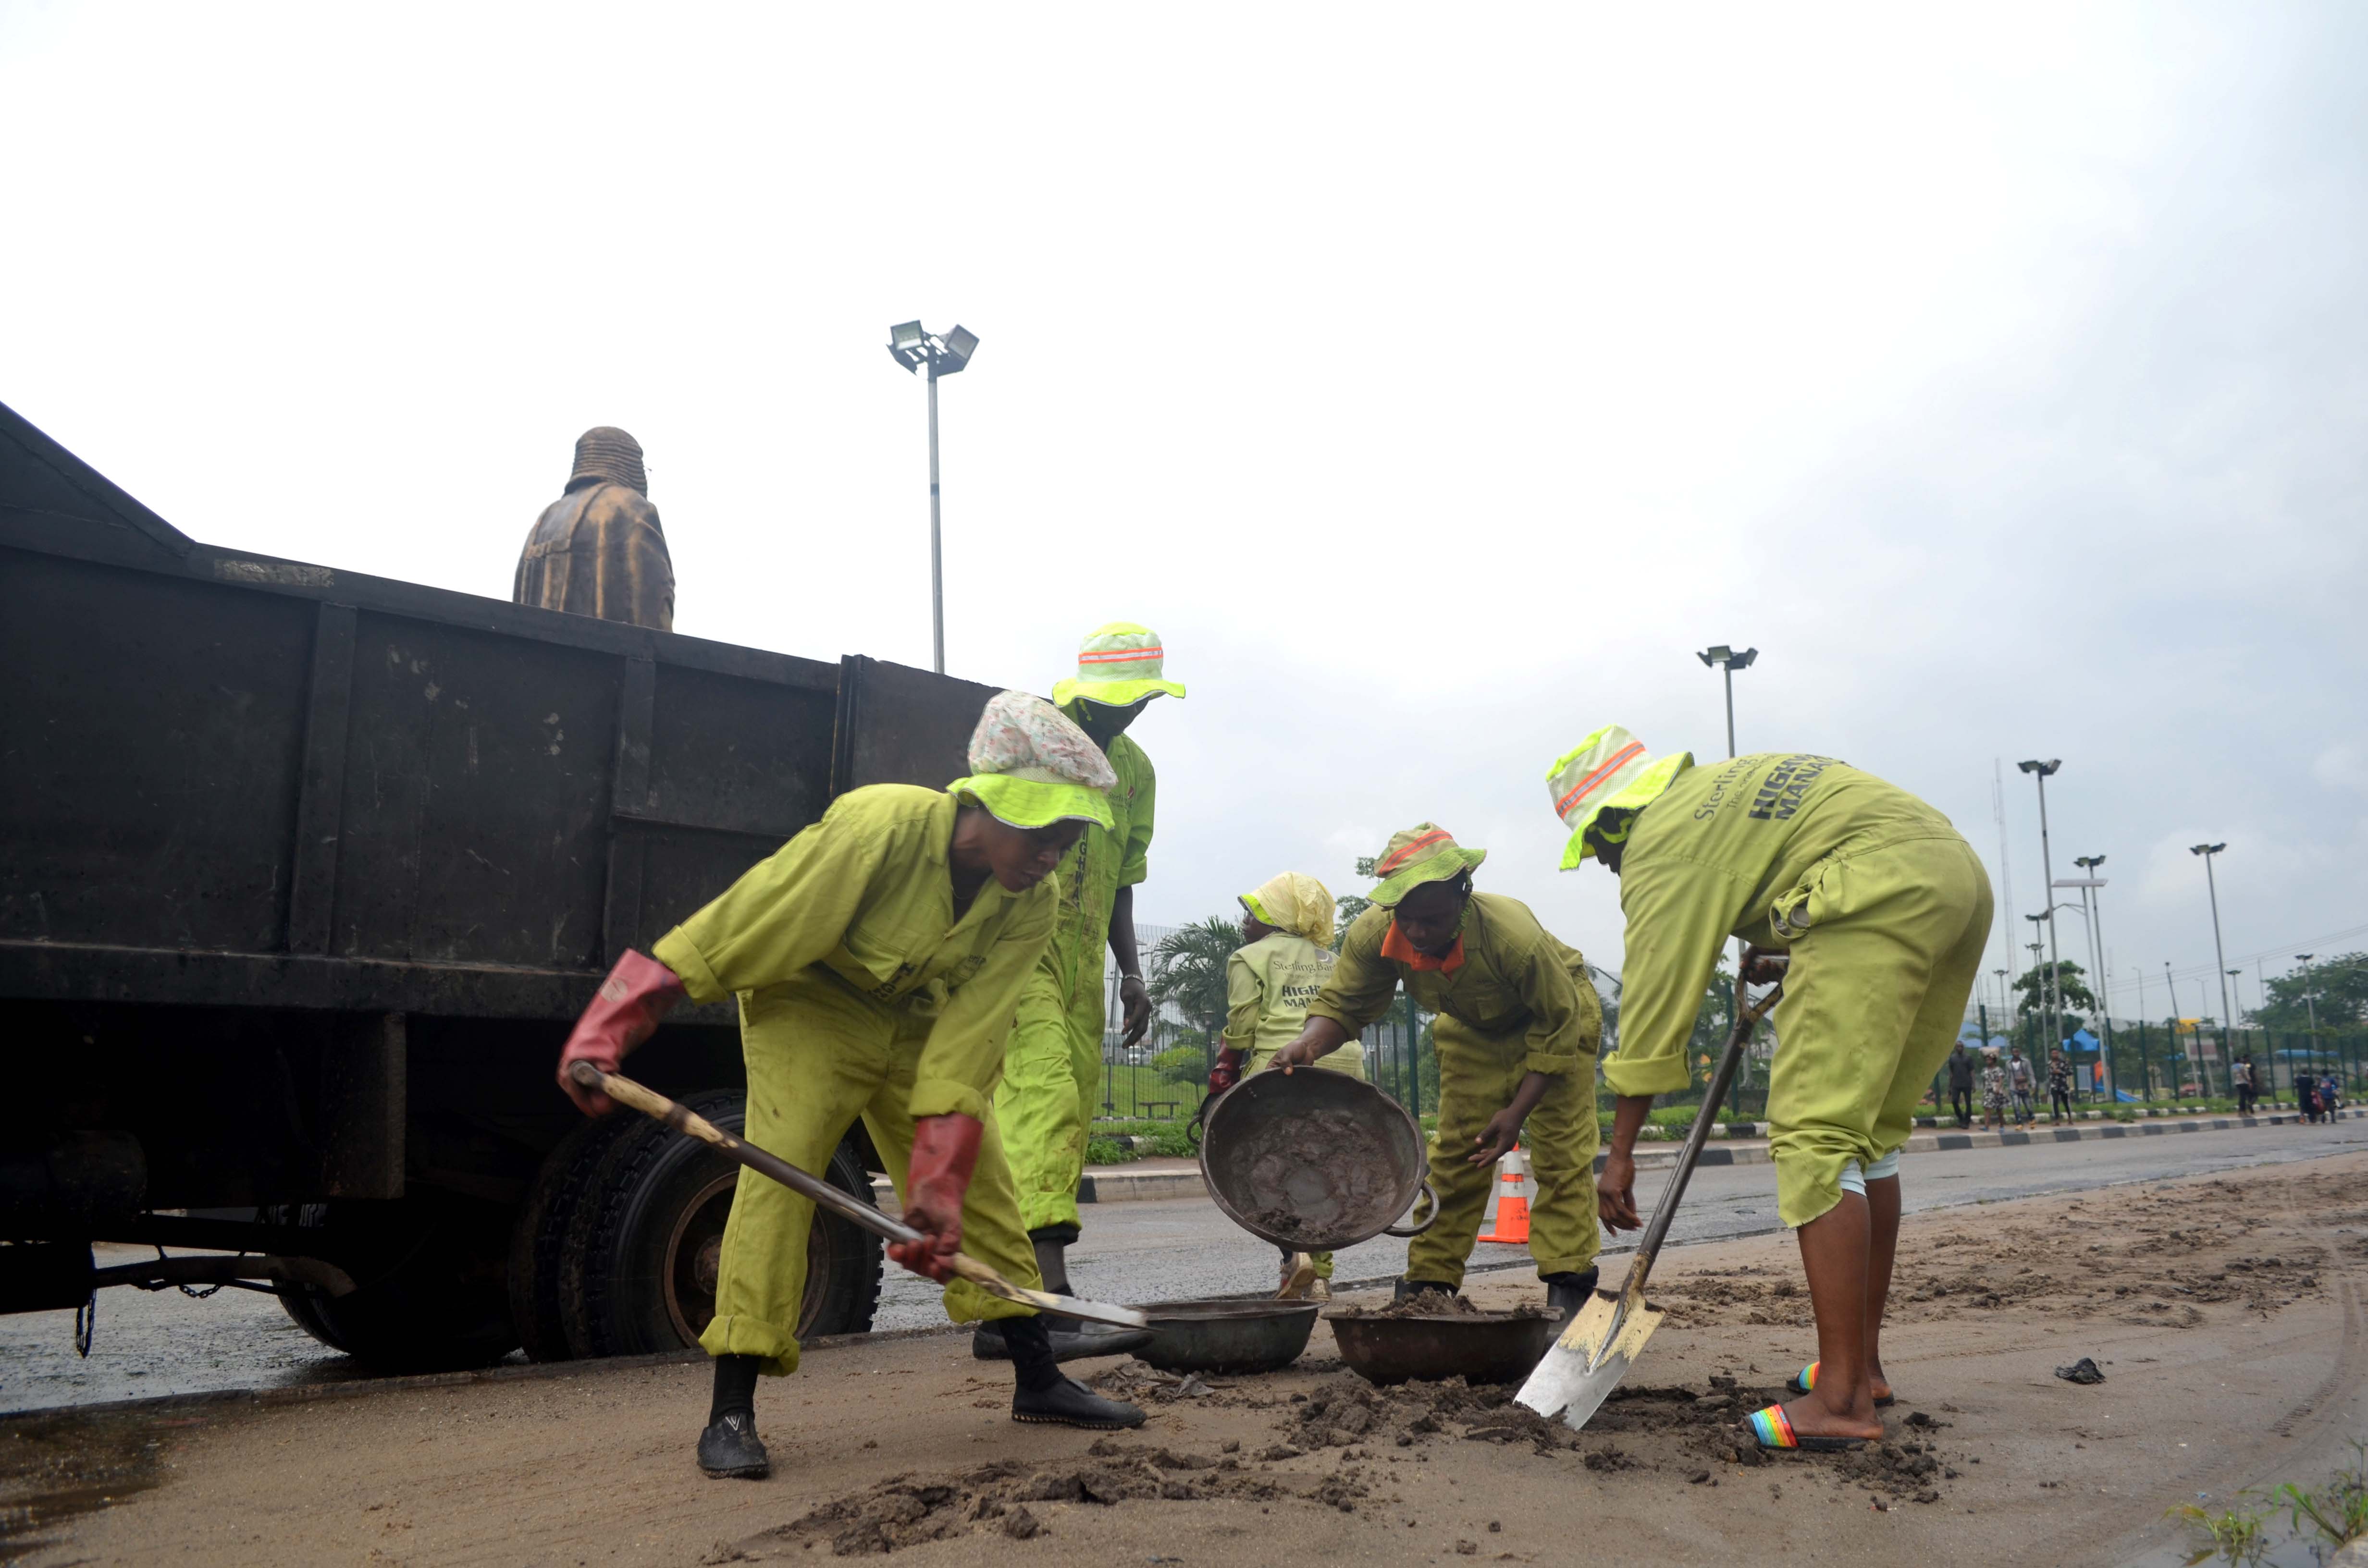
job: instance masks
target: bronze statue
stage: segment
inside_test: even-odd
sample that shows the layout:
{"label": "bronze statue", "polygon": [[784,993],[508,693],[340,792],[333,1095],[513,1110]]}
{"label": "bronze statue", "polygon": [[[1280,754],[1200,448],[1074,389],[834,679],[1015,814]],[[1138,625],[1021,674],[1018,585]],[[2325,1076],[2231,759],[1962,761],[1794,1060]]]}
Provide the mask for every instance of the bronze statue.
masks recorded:
{"label": "bronze statue", "polygon": [[602,426],[586,431],[576,443],[573,472],[564,495],[544,510],[530,534],[517,568],[512,599],[518,603],[670,631],[675,594],[670,557],[656,510],[647,500],[642,448],[622,429]]}

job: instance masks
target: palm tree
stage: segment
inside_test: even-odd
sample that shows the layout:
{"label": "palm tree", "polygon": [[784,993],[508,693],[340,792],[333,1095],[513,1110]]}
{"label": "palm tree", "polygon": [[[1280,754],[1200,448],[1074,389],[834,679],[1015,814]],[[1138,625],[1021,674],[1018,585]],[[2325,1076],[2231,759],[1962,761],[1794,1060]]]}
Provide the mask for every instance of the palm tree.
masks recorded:
{"label": "palm tree", "polygon": [[1230,958],[1242,945],[1238,926],[1222,916],[1212,916],[1175,928],[1153,947],[1147,989],[1155,1007],[1171,1005],[1213,1042],[1228,1014],[1227,967]]}

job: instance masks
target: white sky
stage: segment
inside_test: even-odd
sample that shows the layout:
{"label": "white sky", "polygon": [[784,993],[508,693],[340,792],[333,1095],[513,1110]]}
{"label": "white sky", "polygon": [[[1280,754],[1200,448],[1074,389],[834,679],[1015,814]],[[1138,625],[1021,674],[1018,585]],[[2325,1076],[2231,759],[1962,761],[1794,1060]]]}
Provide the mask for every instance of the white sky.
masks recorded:
{"label": "white sky", "polygon": [[1691,652],[1718,641],[1763,650],[1736,684],[1742,746],[1836,754],[1930,798],[1998,870],[1992,761],[2004,757],[2016,914],[2039,907],[2037,815],[2018,756],[2064,756],[2050,802],[2057,864],[2103,852],[2118,1010],[2161,1015],[2166,959],[2192,1015],[2214,962],[2197,840],[2226,840],[2220,887],[2230,964],[2254,956],[2368,948],[2368,710],[2356,649],[2363,574],[2368,12],[2348,5],[1930,8],[951,7],[79,6],[0,2],[0,142],[10,150],[0,282],[0,397],[201,540],[498,597],[584,426],[620,424],[642,439],[677,568],[678,631],[809,655],[929,660],[922,391],[882,350],[892,321],[968,325],[984,347],[944,392],[949,647],[954,674],[1046,690],[1090,626],[1124,617],[1158,629],[1191,699],[1155,705],[1136,731],[1161,770],[1161,828],[1141,918],[1197,918],[1285,867],[1358,892],[1352,858],[1425,817],[1492,851],[1484,875],[1607,967],[1620,958],[1616,885],[1598,869],[1560,876],[1544,767],[1596,723],[1622,721],[1656,748],[1725,749],[1717,678]]}

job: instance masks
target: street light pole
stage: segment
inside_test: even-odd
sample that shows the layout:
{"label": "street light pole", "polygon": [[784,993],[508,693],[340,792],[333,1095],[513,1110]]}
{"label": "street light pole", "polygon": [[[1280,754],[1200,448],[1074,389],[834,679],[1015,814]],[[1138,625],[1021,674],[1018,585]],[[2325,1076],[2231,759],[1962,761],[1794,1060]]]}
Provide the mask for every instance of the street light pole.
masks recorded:
{"label": "street light pole", "polygon": [[1716,645],[1705,651],[1698,652],[1696,656],[1706,666],[1716,666],[1722,669],[1725,681],[1726,728],[1730,760],[1737,755],[1734,710],[1732,679],[1735,671],[1748,667],[1757,660],[1757,647],[1736,652],[1728,645]]}
{"label": "street light pole", "polygon": [[2060,1040],[2061,994],[2058,966],[2060,962],[2054,914],[2052,865],[2044,790],[2045,779],[2058,771],[2062,764],[2061,758],[2044,761],[2033,759],[2018,762],[2019,770],[2036,777],[2042,833],[2044,885],[2049,890],[2046,902],[2049,972],[2050,1027],[2053,1040]]}
{"label": "street light pole", "polygon": [[[2107,858],[2103,856],[2078,857],[2074,863],[2089,875],[2077,881],[2082,898],[2082,911],[2091,952],[2091,971],[2098,978],[2097,995],[2100,1027],[2101,1074],[2109,1100],[2118,1098],[2112,1057],[2112,1028],[2109,999],[2110,983],[2105,971],[2100,919],[2100,890],[2107,882],[2095,873]],[[2092,892],[2098,895],[2092,903]]]}
{"label": "street light pole", "polygon": [[[1749,667],[1756,660],[1758,651],[1755,646],[1737,653],[1729,645],[1715,645],[1705,651],[1698,652],[1696,655],[1705,666],[1716,665],[1722,670],[1724,678],[1728,753],[1730,760],[1736,756],[1736,750],[1732,677],[1736,669]],[[1736,944],[1737,972],[1740,977],[1748,945],[1738,938]],[[1735,1086],[1731,1108],[1739,1110],[1740,1081]]]}
{"label": "street light pole", "polygon": [[2191,852],[2204,859],[2213,918],[2217,964],[2224,971],[2221,986],[2223,1000],[2222,1029],[2224,1055],[2226,1050],[2229,1035],[2228,991],[2225,975],[2226,969],[2225,955],[2216,901],[2216,880],[2213,865],[2214,857],[2226,848],[2226,842],[2191,846]]}
{"label": "street light pole", "polygon": [[980,340],[959,324],[942,335],[929,334],[916,321],[891,326],[891,354],[910,374],[927,369],[933,655],[936,674],[945,674],[943,612],[938,382],[941,376],[954,374],[965,369]]}

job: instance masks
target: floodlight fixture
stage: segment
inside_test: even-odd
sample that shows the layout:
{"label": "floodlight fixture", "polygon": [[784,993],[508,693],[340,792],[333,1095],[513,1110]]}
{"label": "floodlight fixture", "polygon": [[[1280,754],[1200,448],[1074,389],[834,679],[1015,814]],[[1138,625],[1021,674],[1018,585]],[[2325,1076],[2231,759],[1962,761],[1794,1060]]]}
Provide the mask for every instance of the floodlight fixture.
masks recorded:
{"label": "floodlight fixture", "polygon": [[930,540],[934,669],[940,675],[945,671],[944,648],[940,494],[937,388],[939,378],[963,370],[980,344],[977,335],[958,324],[942,335],[930,335],[918,320],[892,325],[888,352],[910,374],[927,367],[929,460]]}

